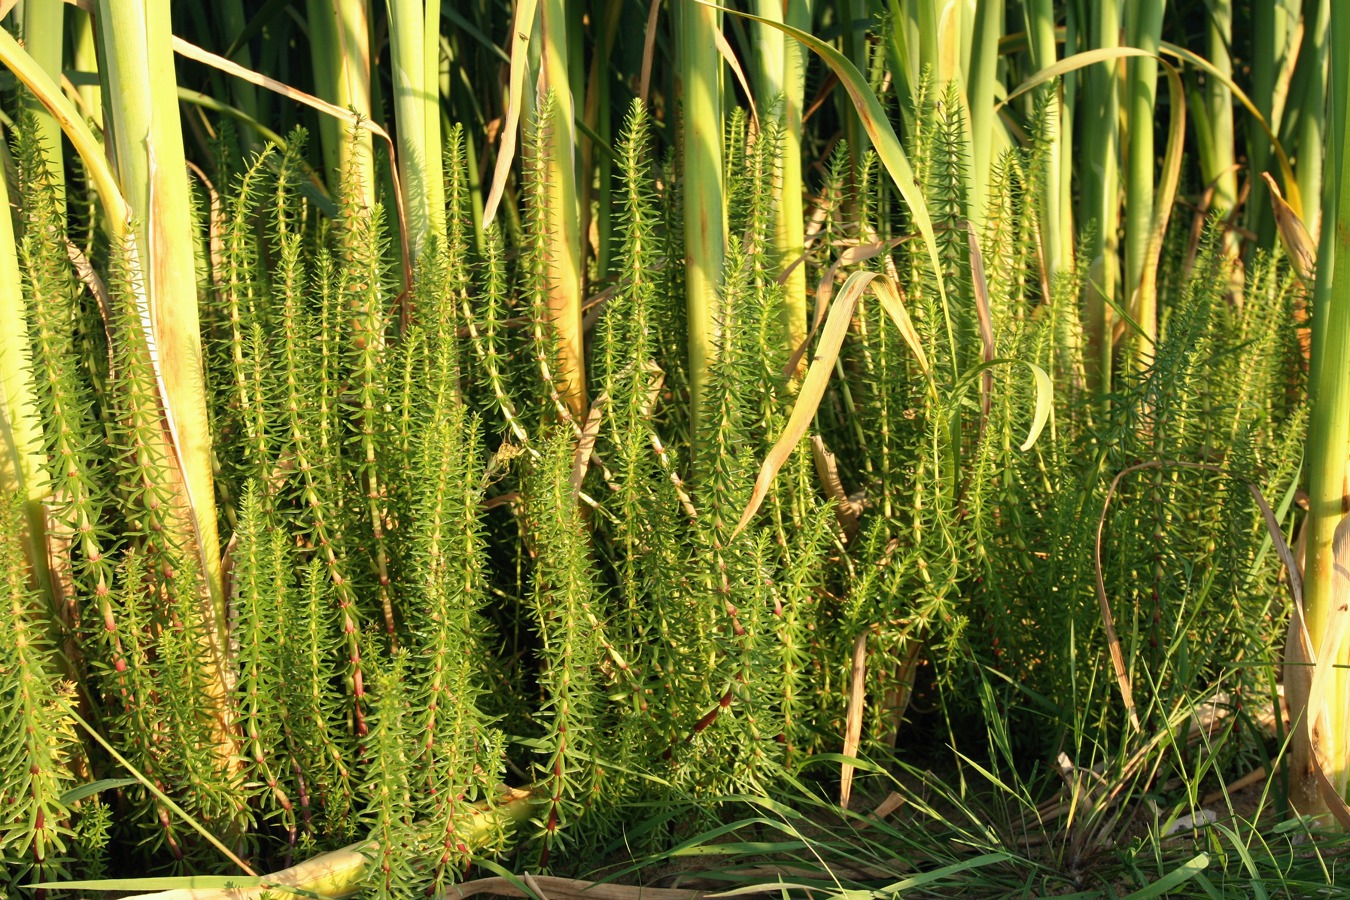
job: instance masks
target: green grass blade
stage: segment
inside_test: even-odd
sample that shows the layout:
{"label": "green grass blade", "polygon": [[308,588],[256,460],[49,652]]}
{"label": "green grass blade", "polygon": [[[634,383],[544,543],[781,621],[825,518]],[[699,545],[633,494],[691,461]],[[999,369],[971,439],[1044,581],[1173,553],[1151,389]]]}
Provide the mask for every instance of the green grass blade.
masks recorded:
{"label": "green grass blade", "polygon": [[1211,860],[1207,853],[1201,853],[1157,881],[1142,889],[1128,895],[1124,900],[1147,900],[1164,895],[1190,880],[1207,868]]}

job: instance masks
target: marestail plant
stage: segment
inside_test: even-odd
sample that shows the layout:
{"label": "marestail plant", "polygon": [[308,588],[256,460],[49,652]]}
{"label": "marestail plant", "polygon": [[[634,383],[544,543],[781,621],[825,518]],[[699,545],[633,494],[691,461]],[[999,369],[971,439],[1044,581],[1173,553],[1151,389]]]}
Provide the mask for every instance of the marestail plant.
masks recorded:
{"label": "marestail plant", "polygon": [[[1190,217],[1152,170],[1154,68],[1204,73],[1208,129],[1234,75],[1158,38],[1157,4],[1019,4],[1026,30],[1013,32],[1000,3],[790,4],[753,22],[688,1],[651,9],[672,43],[630,41],[624,4],[474,3],[307,6],[308,49],[284,95],[322,116],[303,120],[271,98],[190,99],[192,182],[170,220],[133,179],[167,174],[127,128],[180,121],[172,102],[121,113],[101,95],[117,177],[86,123],[5,32],[0,55],[63,121],[78,155],[52,144],[50,125],[3,97],[18,214],[0,263],[17,275],[4,300],[5,508],[0,548],[9,616],[0,656],[0,848],[14,886],[66,878],[174,872],[291,868],[298,891],[441,895],[479,866],[574,872],[623,852],[660,854],[721,819],[733,800],[836,790],[864,757],[952,772],[951,807],[976,822],[932,832],[991,847],[973,784],[1013,785],[1017,816],[1059,800],[1059,776],[1125,785],[1119,803],[1080,791],[1044,862],[999,858],[1077,878],[1111,829],[1152,802],[1230,778],[1269,747],[1260,731],[1200,746],[1181,737],[1203,706],[1271,701],[1284,624],[1278,527],[1296,519],[1309,379],[1330,380],[1325,357],[1307,368],[1299,333],[1310,287],[1270,239],[1249,250],[1235,223],[1199,202],[1233,142],[1212,142],[1180,181]],[[291,71],[268,41],[298,35],[281,6],[231,4],[221,20],[250,23],[223,43],[205,15],[188,30],[222,56],[180,40],[185,79],[201,66],[265,89],[235,57]],[[388,100],[368,40],[392,30],[394,134],[372,120]],[[103,81],[141,91],[165,61],[139,72],[130,44],[104,60]],[[94,4],[104,52],[143,5]],[[486,96],[477,75],[505,34],[506,96]],[[754,53],[752,36],[773,35],[750,78],[731,86],[721,58]],[[1206,46],[1267,40],[1220,16]],[[1265,84],[1244,128],[1265,134],[1277,90]],[[1126,12],[1156,56],[1114,46]],[[169,249],[196,264],[165,280]],[[965,24],[999,65],[962,46]],[[1317,62],[1284,46],[1285,71]],[[1313,308],[1331,308],[1324,274]]]}

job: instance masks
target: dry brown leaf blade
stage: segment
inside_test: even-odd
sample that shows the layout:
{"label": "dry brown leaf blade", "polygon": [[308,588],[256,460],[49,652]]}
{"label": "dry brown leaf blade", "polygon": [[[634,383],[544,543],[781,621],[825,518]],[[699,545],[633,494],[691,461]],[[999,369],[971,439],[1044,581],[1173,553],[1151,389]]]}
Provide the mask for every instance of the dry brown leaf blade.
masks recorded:
{"label": "dry brown leaf blade", "polygon": [[868,634],[865,629],[855,637],[852,652],[850,687],[846,718],[846,728],[843,743],[842,754],[846,759],[841,765],[840,807],[845,810],[849,808],[855,766],[849,759],[855,758],[860,742],[865,696],[866,652]]}
{"label": "dry brown leaf blade", "polygon": [[714,32],[715,44],[720,54],[727,63],[735,75],[749,103],[754,126],[757,130],[760,124],[754,92],[750,88],[749,82],[733,49],[721,30],[717,28]]}
{"label": "dry brown leaf blade", "polygon": [[[995,357],[995,346],[988,284],[977,234],[973,224],[968,219],[966,223],[969,244],[971,276],[982,346],[983,362],[990,363]],[[993,380],[992,371],[986,371],[982,377],[981,432],[991,407]]]}
{"label": "dry brown leaf blade", "polygon": [[1268,187],[1278,232],[1295,271],[1304,282],[1311,284],[1315,277],[1317,246],[1300,218],[1285,200],[1275,180],[1269,173],[1263,172],[1262,176]]}
{"label": "dry brown leaf blade", "polygon": [[580,430],[570,480],[572,492],[574,499],[579,497],[584,479],[596,444],[603,416],[603,407],[608,401],[608,394],[601,394],[592,404],[587,418]]}

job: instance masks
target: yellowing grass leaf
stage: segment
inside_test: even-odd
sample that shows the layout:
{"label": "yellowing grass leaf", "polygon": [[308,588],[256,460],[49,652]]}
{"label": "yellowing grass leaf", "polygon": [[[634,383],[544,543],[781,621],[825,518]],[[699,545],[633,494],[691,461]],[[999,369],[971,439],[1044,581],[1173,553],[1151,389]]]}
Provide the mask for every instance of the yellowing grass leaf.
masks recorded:
{"label": "yellowing grass leaf", "polygon": [[482,221],[485,227],[492,222],[501,199],[514,157],[521,113],[524,99],[524,84],[528,58],[528,48],[538,0],[519,0],[512,30],[508,104],[502,129],[502,135],[492,182],[486,202]]}
{"label": "yellowing grass leaf", "polygon": [[714,34],[715,42],[718,50],[736,77],[742,88],[750,105],[752,120],[757,129],[760,125],[757,106],[754,97],[754,93],[751,89],[748,80],[734,51],[721,30],[716,30]]}
{"label": "yellowing grass leaf", "polygon": [[760,507],[777,473],[806,432],[823,396],[858,300],[877,275],[869,272],[854,272],[845,283],[830,311],[814,356],[798,393],[796,402],[783,433],[768,453],[758,475],[752,496],[733,533],[733,538],[743,530]]}
{"label": "yellowing grass leaf", "polygon": [[1037,390],[1037,396],[1032,425],[1025,441],[1020,447],[1020,451],[1027,451],[1034,445],[1049,418],[1052,407],[1053,386],[1047,373],[1039,366],[1028,361],[1022,360],[1032,372]]}
{"label": "yellowing grass leaf", "polygon": [[101,146],[80,116],[56,84],[6,30],[0,28],[0,59],[57,121],[79,154],[84,165],[103,204],[115,236],[120,237],[124,231],[129,215],[128,207]]}
{"label": "yellowing grass leaf", "polygon": [[1032,422],[1027,438],[1019,449],[1025,452],[1034,445],[1048,420],[1053,407],[1053,385],[1047,373],[1039,366],[1025,359],[1011,358],[996,358],[980,364],[963,375],[953,390],[953,400],[977,377],[983,375],[987,377],[993,367],[1003,365],[1024,365],[1031,371],[1036,389],[1036,399]]}
{"label": "yellowing grass leaf", "polygon": [[[836,274],[840,267],[873,258],[909,239],[904,236],[886,241],[874,241],[864,245],[857,245],[846,247],[835,262],[829,268],[817,287],[815,313],[810,331],[793,352],[783,371],[784,377],[790,377],[797,372],[802,357],[813,340],[824,320],[834,292]],[[785,283],[784,279],[780,278],[779,284]]]}
{"label": "yellowing grass leaf", "polygon": [[913,353],[923,373],[928,380],[930,391],[935,391],[935,386],[932,380],[932,371],[921,341],[904,305],[898,285],[887,277],[873,284],[873,292],[881,304],[883,309],[893,321]]}
{"label": "yellowing grass leaf", "polygon": [[733,538],[743,530],[759,509],[776,475],[806,432],[822,399],[859,298],[870,288],[897,327],[915,355],[932,393],[936,394],[926,354],[893,282],[885,276],[869,272],[854,272],[845,282],[827,317],[818,345],[798,394],[796,403],[782,434],[766,456],[756,480],[752,495],[733,533]]}

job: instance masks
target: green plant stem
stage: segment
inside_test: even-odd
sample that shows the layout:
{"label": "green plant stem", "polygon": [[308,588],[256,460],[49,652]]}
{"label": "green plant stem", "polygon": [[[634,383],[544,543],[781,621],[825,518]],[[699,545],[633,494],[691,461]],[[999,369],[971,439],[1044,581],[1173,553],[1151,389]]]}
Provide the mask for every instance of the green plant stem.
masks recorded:
{"label": "green plant stem", "polygon": [[[1072,246],[1071,221],[1066,215],[1066,205],[1071,195],[1062,189],[1067,143],[1070,132],[1067,113],[1068,107],[1057,97],[1051,100],[1047,113],[1047,125],[1049,144],[1044,157],[1043,183],[1044,201],[1041,205],[1041,225],[1045,259],[1047,283],[1051,284],[1062,269],[1072,263]],[[1054,8],[1051,0],[1029,0],[1024,7],[1033,68],[1040,71],[1051,66],[1057,61]],[[1065,90],[1062,79],[1049,87],[1057,92]]]}
{"label": "green plant stem", "polygon": [[[30,0],[23,5],[23,29],[26,49],[33,58],[54,81],[59,83],[62,75],[65,3],[61,0]],[[49,162],[54,184],[61,199],[65,197],[65,176],[62,154],[58,151],[62,145],[60,125],[50,113],[35,103],[39,136],[44,146],[50,148]]]}
{"label": "green plant stem", "polygon": [[[530,98],[543,99],[551,93],[553,106],[546,142],[546,159],[538,161],[545,174],[547,205],[545,212],[548,264],[547,289],[549,315],[555,334],[558,370],[553,376],[572,416],[582,420],[587,407],[581,310],[585,273],[577,183],[575,107],[569,66],[568,5],[564,0],[541,0],[538,7],[539,19],[531,45],[531,73],[526,90]],[[538,85],[543,89],[536,95],[533,86]]]}
{"label": "green plant stem", "polygon": [[[247,17],[242,0],[216,0],[211,4],[222,35],[229,40],[242,33],[247,25]],[[234,98],[234,105],[246,116],[255,121],[264,118],[259,105],[257,87],[248,81],[236,78],[229,80],[229,94]],[[247,68],[254,68],[251,51],[247,44],[240,44],[231,57],[234,61]],[[254,135],[244,132],[239,135],[241,148],[247,152],[255,147]]]}
{"label": "green plant stem", "polygon": [[[1345,147],[1350,109],[1350,7],[1336,3],[1331,10],[1331,82],[1330,129],[1323,204],[1324,214],[1313,313],[1313,334],[1309,397],[1311,408],[1306,449],[1309,500],[1304,585],[1305,622],[1313,650],[1324,653],[1323,640],[1336,618],[1345,614],[1334,609],[1336,568],[1348,562],[1334,559],[1333,540],[1337,526],[1346,515],[1347,452],[1350,448],[1350,387],[1345,376],[1350,350],[1350,148]],[[1334,669],[1325,696],[1325,718],[1319,733],[1318,755],[1322,758],[1327,776],[1341,796],[1345,798],[1350,766],[1350,669]],[[1294,797],[1305,804],[1301,811],[1314,812],[1326,809],[1304,765],[1297,766],[1298,790]],[[1307,759],[1306,728],[1295,728],[1295,760]],[[1331,648],[1336,666],[1350,664],[1350,642]]]}
{"label": "green plant stem", "polygon": [[966,85],[970,137],[967,142],[972,166],[967,206],[968,216],[978,230],[983,227],[993,161],[999,148],[995,133],[998,129],[995,105],[995,89],[998,84],[998,39],[1002,31],[1004,3],[993,0],[977,0],[973,28],[973,43]]}
{"label": "green plant stem", "polygon": [[[775,187],[778,193],[774,240],[775,262],[782,267],[793,266],[784,284],[784,324],[787,353],[793,353],[806,336],[807,299],[806,264],[797,262],[804,251],[804,236],[802,194],[801,126],[805,61],[801,46],[777,29],[761,24],[755,26],[757,74],[761,108],[781,97],[783,124],[783,156]],[[787,4],[787,25],[810,31],[811,3],[807,0]],[[784,22],[784,4],[779,0],[758,0],[756,10],[763,18]]]}
{"label": "green plant stem", "polygon": [[[1297,20],[1302,0],[1275,0],[1251,5],[1251,55],[1250,94],[1261,115],[1279,132],[1286,105],[1286,97],[1276,98],[1278,78],[1288,53],[1294,51],[1290,41],[1290,33]],[[1251,190],[1246,207],[1246,226],[1264,241],[1273,237],[1274,222],[1268,192],[1260,173],[1267,171],[1271,158],[1269,142],[1259,128],[1249,126],[1247,148],[1252,176]],[[1308,44],[1314,33],[1309,28],[1305,33],[1305,44],[1300,53],[1300,77],[1306,76]],[[1321,161],[1318,153],[1315,167],[1320,181]],[[1320,194],[1303,198],[1320,204]],[[1325,20],[1322,37],[1323,57],[1325,52]],[[1306,222],[1314,234],[1318,226]],[[1311,0],[1312,4],[1321,5],[1325,0]]]}
{"label": "green plant stem", "polygon": [[[97,75],[99,71],[94,23],[92,15],[82,10],[77,10],[70,25],[74,67],[78,72]],[[94,124],[101,131],[103,127],[102,99],[97,80],[79,85],[77,89],[80,100],[81,110]]]}
{"label": "green plant stem", "polygon": [[[1108,392],[1111,387],[1114,315],[1111,303],[1115,301],[1119,275],[1119,248],[1116,236],[1120,218],[1119,186],[1120,150],[1118,85],[1119,81],[1119,63],[1113,61],[1087,69],[1082,113],[1083,131],[1082,151],[1087,164],[1081,167],[1083,211],[1079,220],[1092,229],[1092,241],[1089,248],[1090,269],[1085,290],[1085,325],[1088,353],[1086,364],[1089,384],[1100,392]],[[1120,39],[1120,6],[1116,0],[1089,3],[1088,39],[1091,49],[1117,47]]]}
{"label": "green plant stem", "polygon": [[1305,33],[1299,61],[1303,81],[1296,127],[1298,131],[1291,144],[1299,148],[1296,177],[1303,206],[1303,222],[1311,233],[1319,233],[1321,226],[1322,183],[1327,122],[1326,110],[1328,85],[1330,0],[1311,0],[1309,13],[1304,16]]}
{"label": "green plant stem", "polygon": [[705,411],[710,366],[717,346],[718,295],[726,251],[727,218],[724,199],[722,146],[723,115],[721,81],[722,62],[714,41],[722,22],[719,11],[691,2],[676,5],[679,94],[681,103],[686,304],[690,390],[690,432],[698,458],[698,436]]}
{"label": "green plant stem", "polygon": [[412,264],[421,265],[432,234],[443,234],[445,227],[445,201],[442,156],[441,119],[439,105],[439,45],[440,0],[387,0],[389,19],[394,100],[399,150],[398,163],[408,221]]}
{"label": "green plant stem", "polygon": [[[1230,214],[1236,209],[1238,185],[1236,160],[1232,93],[1219,78],[1208,78],[1206,84],[1204,108],[1210,132],[1210,152],[1201,158],[1202,179],[1214,188],[1212,207]],[[1207,35],[1209,61],[1226,77],[1231,79],[1233,75],[1233,62],[1230,50],[1233,34],[1233,0],[1210,0]]]}
{"label": "green plant stem", "polygon": [[[370,77],[369,12],[366,0],[308,0],[311,53],[316,87],[321,98],[368,119],[372,116]],[[355,139],[349,139],[343,124],[329,115],[320,118],[320,134],[326,166],[335,186],[350,171],[355,184],[359,184],[364,205],[367,209],[375,205],[375,180],[372,135],[367,129],[355,129]]]}
{"label": "green plant stem", "polygon": [[587,130],[596,136],[584,135],[580,143],[580,161],[578,186],[582,241],[588,240],[592,224],[591,173],[597,169],[595,183],[596,214],[594,223],[597,236],[597,271],[607,274],[611,269],[614,220],[611,186],[614,177],[613,156],[609,149],[613,141],[610,110],[612,80],[609,76],[612,55],[619,31],[623,0],[608,0],[600,21],[602,25],[586,83],[584,114]]}
{"label": "green plant stem", "polygon": [[[1134,366],[1142,370],[1151,363],[1158,330],[1155,292],[1140,290],[1149,247],[1153,216],[1156,174],[1154,138],[1154,122],[1158,67],[1156,58],[1134,57],[1127,62],[1128,130],[1125,215],[1125,290],[1139,299],[1129,306],[1143,333],[1135,343]],[[1159,48],[1165,0],[1127,0],[1125,10],[1128,21],[1129,45],[1156,55]]]}
{"label": "green plant stem", "polygon": [[154,341],[169,440],[176,450],[176,464],[170,463],[179,508],[171,519],[179,530],[171,542],[199,553],[206,587],[201,615],[209,669],[204,675],[213,704],[220,767],[233,766],[225,652],[228,640],[215,500],[211,431],[208,419],[198,310],[193,218],[179,117],[168,0],[108,0],[98,14],[109,95],[120,98],[116,116],[112,116],[110,138],[116,149],[117,176],[132,214],[138,265],[146,291],[147,338]]}

